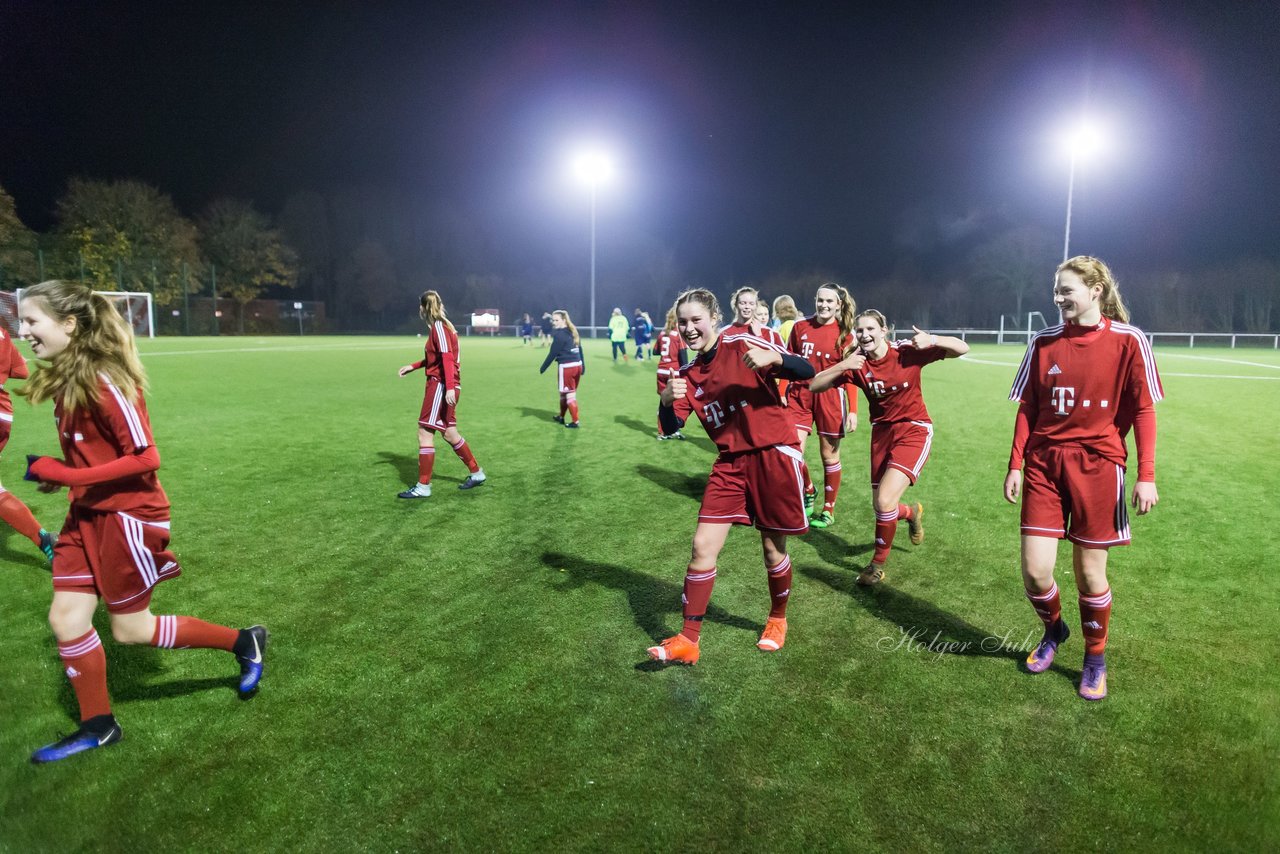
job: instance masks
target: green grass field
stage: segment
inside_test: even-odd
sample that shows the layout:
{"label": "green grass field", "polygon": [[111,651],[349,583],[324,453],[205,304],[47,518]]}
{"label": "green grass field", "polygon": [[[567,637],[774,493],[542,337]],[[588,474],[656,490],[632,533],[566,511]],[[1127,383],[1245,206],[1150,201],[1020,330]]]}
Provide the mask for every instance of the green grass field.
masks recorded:
{"label": "green grass field", "polygon": [[[456,491],[466,470],[441,442],[431,500],[400,502],[394,495],[414,480],[421,373],[398,380],[396,368],[421,356],[415,338],[222,339],[142,341],[153,388],[148,399],[184,577],[158,587],[152,610],[272,629],[263,690],[249,703],[235,698],[233,660],[224,653],[119,647],[100,620],[123,743],[48,767],[28,765],[29,751],[74,727],[75,706],[46,623],[49,577],[33,546],[12,531],[0,536],[4,598],[0,661],[0,850],[676,850],[1061,850],[1072,849],[1275,850],[1280,844],[1280,711],[1276,499],[1280,489],[1280,352],[1157,349],[1168,398],[1159,406],[1158,509],[1133,522],[1135,544],[1114,553],[1108,700],[1090,705],[1075,696],[1083,647],[1076,632],[1049,673],[1030,677],[1019,665],[1040,629],[1019,585],[1017,511],[1000,497],[1015,406],[1005,400],[1021,348],[988,346],[925,371],[925,395],[938,430],[931,461],[910,497],[925,502],[927,542],[915,548],[899,535],[885,586],[867,591],[852,582],[872,550],[865,425],[844,444],[844,482],[835,527],[790,541],[796,571],[787,648],[765,655],[753,645],[768,609],[758,535],[736,529],[724,551],[697,667],[660,669],[645,662],[644,647],[678,629],[680,586],[702,487],[715,451],[697,426],[686,443],[654,441],[654,364],[612,365],[606,342],[589,342],[580,432],[555,426],[554,378],[536,373],[544,351],[507,340],[465,339],[461,428],[491,479],[481,490]],[[21,481],[24,453],[56,453],[51,411],[21,402],[0,477],[50,527],[59,527],[66,503]],[[1058,572],[1068,623],[1079,625],[1066,547]]]}

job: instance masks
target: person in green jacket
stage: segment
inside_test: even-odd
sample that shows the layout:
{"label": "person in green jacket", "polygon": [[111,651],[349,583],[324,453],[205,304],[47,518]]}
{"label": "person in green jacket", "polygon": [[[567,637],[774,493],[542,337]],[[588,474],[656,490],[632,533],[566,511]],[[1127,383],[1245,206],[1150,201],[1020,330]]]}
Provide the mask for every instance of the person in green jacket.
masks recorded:
{"label": "person in green jacket", "polygon": [[630,328],[630,324],[628,320],[623,314],[620,308],[614,308],[608,324],[613,359],[616,364],[620,352],[625,362],[629,360],[626,351]]}

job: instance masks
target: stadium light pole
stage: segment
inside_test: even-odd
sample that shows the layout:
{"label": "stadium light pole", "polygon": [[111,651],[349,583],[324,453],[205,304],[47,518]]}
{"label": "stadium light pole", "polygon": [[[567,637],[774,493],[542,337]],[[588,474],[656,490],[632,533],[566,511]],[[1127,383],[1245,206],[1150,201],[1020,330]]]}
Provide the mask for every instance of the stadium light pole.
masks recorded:
{"label": "stadium light pole", "polygon": [[1069,173],[1063,260],[1065,262],[1069,257],[1069,249],[1075,177],[1079,158],[1093,155],[1101,146],[1102,133],[1096,124],[1087,119],[1081,119],[1067,136],[1066,143],[1069,156]]}
{"label": "stadium light pole", "polygon": [[589,324],[591,328],[591,338],[596,336],[596,219],[598,188],[613,176],[613,164],[607,154],[597,150],[580,152],[574,160],[574,169],[579,179],[588,185],[590,196],[590,309]]}

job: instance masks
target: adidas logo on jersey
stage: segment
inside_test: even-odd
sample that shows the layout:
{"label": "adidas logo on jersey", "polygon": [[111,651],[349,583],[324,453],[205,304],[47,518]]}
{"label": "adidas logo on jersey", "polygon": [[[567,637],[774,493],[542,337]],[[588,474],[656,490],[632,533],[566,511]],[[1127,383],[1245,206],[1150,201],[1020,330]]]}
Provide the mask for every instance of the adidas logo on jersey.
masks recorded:
{"label": "adidas logo on jersey", "polygon": [[1060,375],[1062,372],[1058,365],[1055,362],[1047,372],[1049,376]]}
{"label": "adidas logo on jersey", "polygon": [[699,398],[703,395],[703,391],[700,387],[696,387],[695,390],[694,397]]}

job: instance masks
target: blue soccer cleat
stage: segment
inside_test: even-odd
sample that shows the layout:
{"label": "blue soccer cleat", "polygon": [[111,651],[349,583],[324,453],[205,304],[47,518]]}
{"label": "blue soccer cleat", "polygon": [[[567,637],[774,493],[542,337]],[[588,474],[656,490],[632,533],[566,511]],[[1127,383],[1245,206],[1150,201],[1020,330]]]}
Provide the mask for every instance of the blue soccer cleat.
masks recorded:
{"label": "blue soccer cleat", "polygon": [[51,564],[54,556],[54,547],[57,541],[57,536],[41,528],[39,535],[39,547],[42,552]]}
{"label": "blue soccer cleat", "polygon": [[42,764],[62,760],[83,752],[113,744],[121,740],[123,732],[111,714],[95,717],[83,722],[77,731],[32,753],[31,762],[35,764]]}
{"label": "blue soccer cleat", "polygon": [[260,625],[241,630],[242,638],[236,645],[242,651],[235,653],[240,666],[240,680],[238,686],[238,691],[242,699],[248,699],[256,693],[264,671],[264,653],[270,637],[266,627]]}

